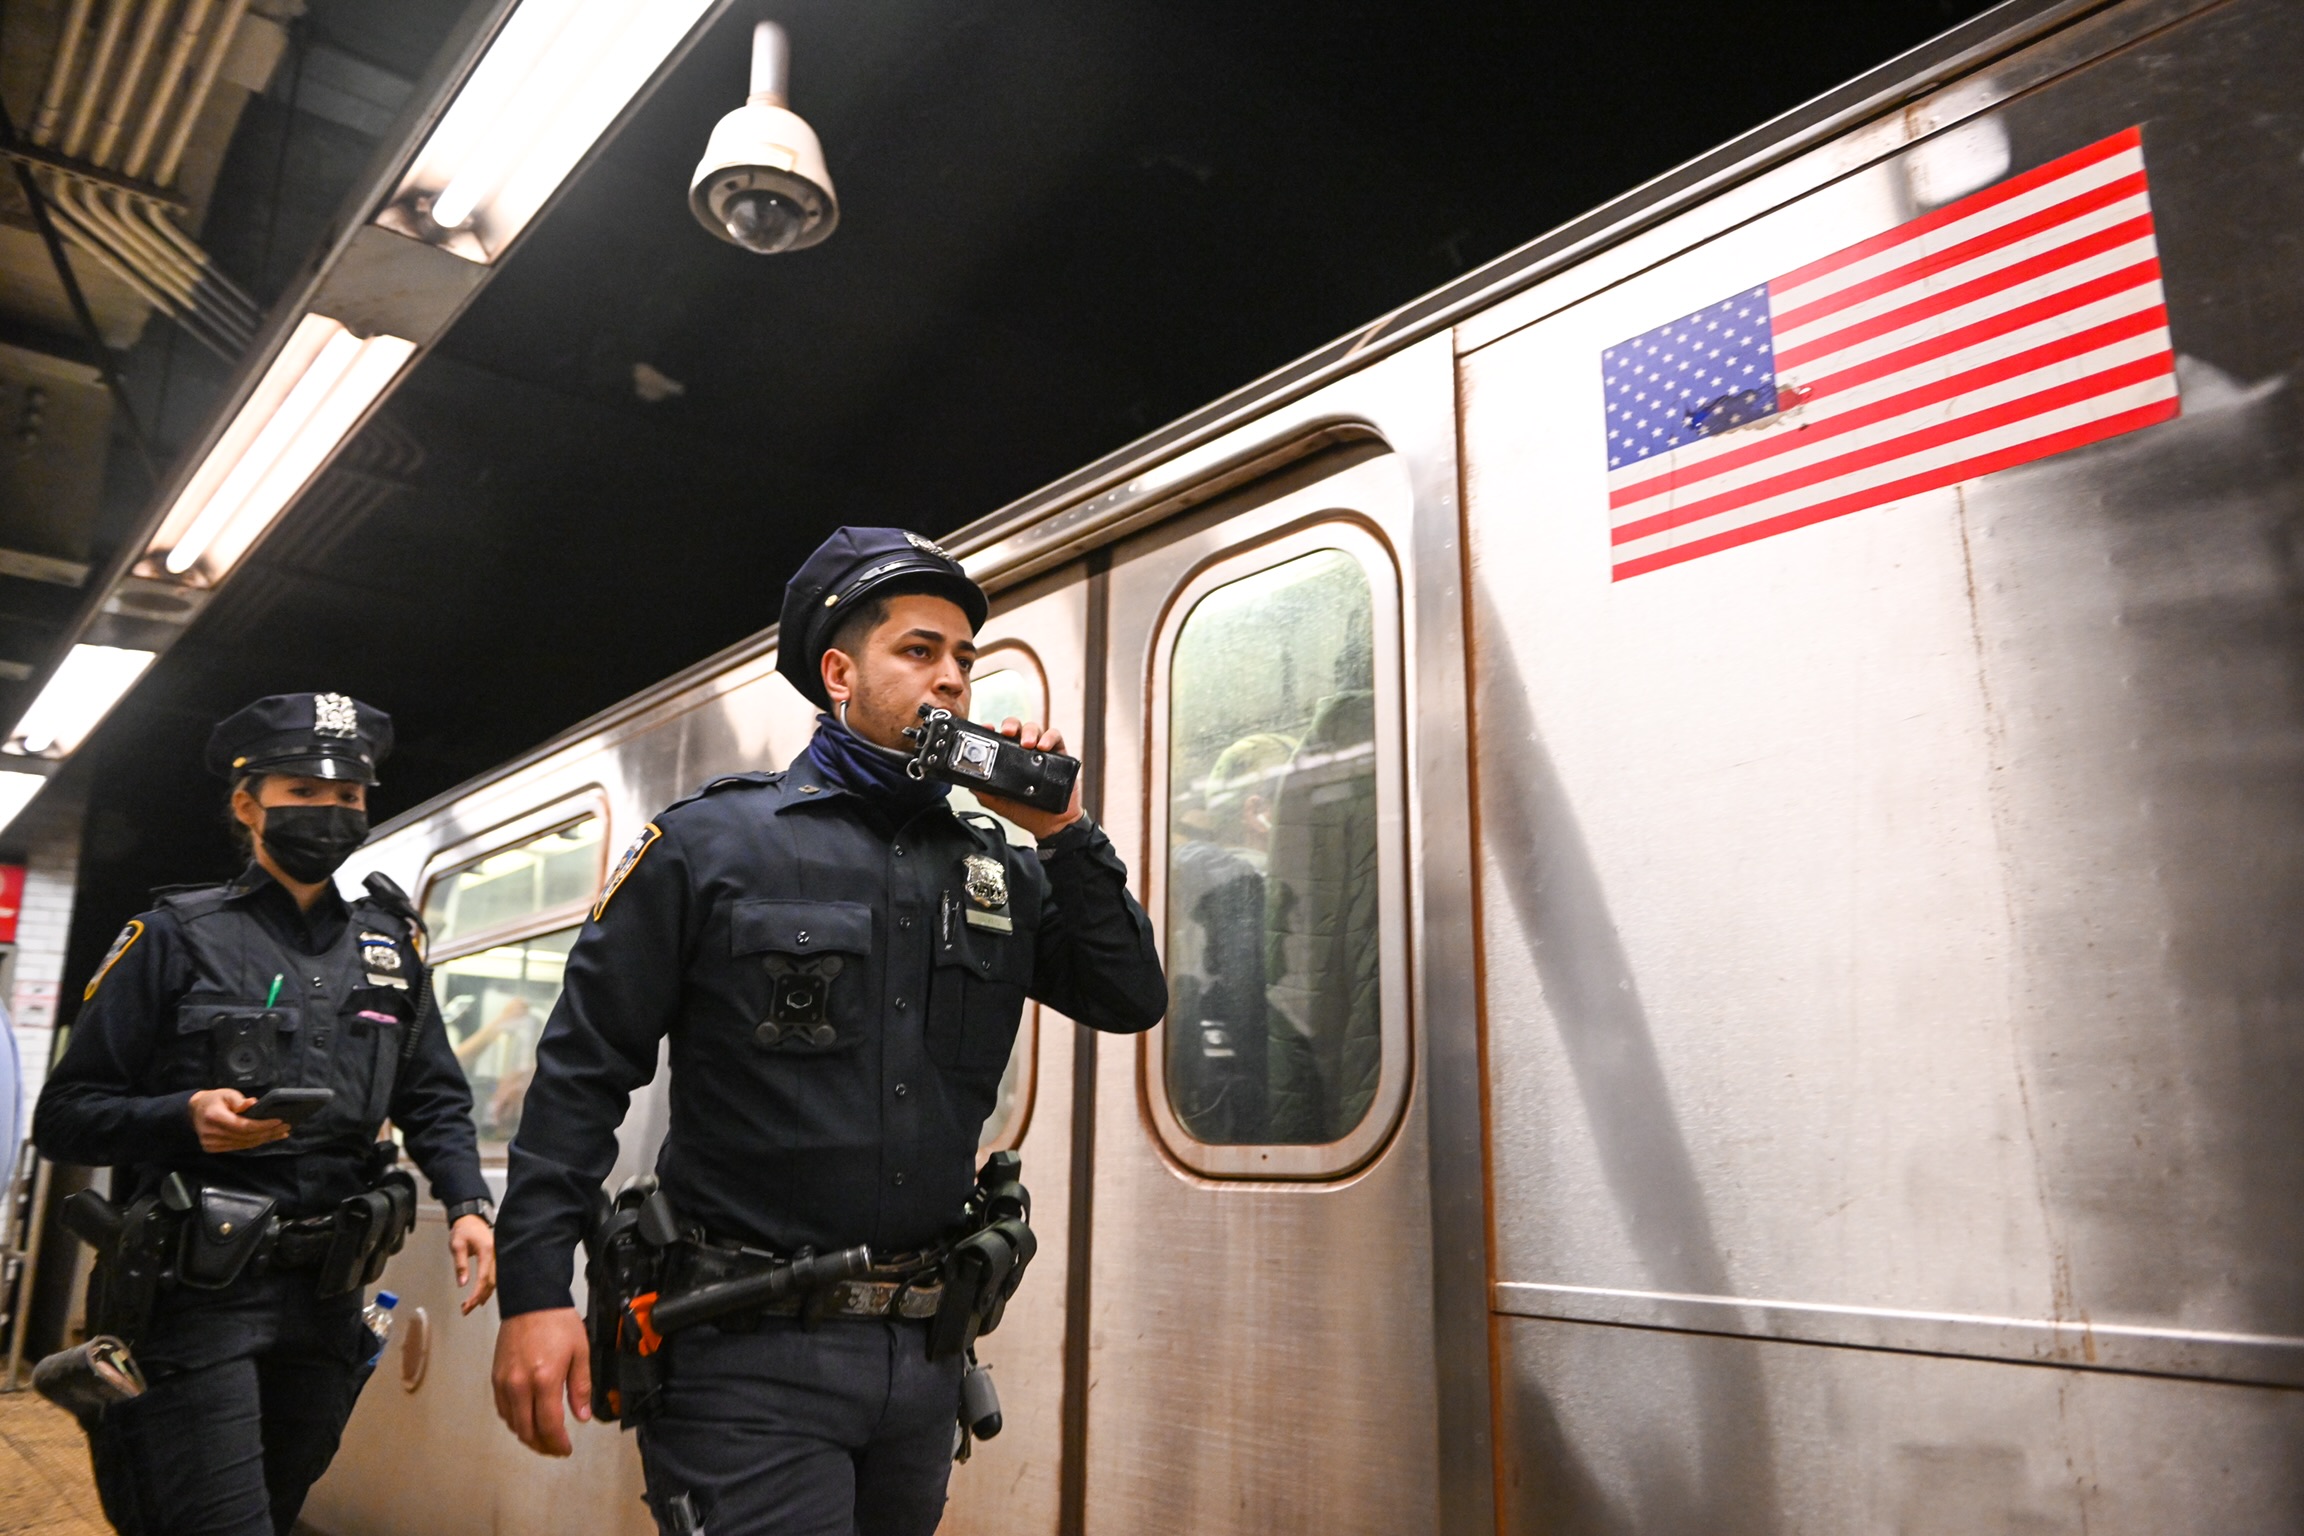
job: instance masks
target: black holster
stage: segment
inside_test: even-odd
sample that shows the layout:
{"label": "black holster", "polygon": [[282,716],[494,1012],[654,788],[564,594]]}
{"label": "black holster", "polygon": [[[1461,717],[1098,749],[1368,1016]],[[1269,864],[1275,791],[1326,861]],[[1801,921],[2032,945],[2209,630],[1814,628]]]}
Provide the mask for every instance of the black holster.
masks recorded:
{"label": "black holster", "polygon": [[612,1200],[602,1191],[585,1237],[587,1289],[586,1322],[591,1368],[593,1414],[596,1419],[635,1427],[655,1414],[667,1376],[651,1314],[666,1275],[670,1253],[681,1236],[674,1214],[653,1173],[629,1179]]}
{"label": "black holster", "polygon": [[335,1215],[335,1232],[316,1276],[316,1294],[326,1297],[357,1290],[379,1279],[390,1258],[402,1248],[414,1222],[417,1200],[415,1180],[405,1171],[393,1167],[381,1174],[375,1188],[341,1202]]}
{"label": "black holster", "polygon": [[174,1279],[184,1220],[194,1201],[181,1178],[171,1174],[160,1186],[118,1207],[93,1190],[82,1190],[65,1200],[60,1216],[66,1228],[95,1248],[97,1260],[89,1285],[87,1316],[91,1333],[114,1337],[133,1347],[146,1333],[161,1287]]}
{"label": "black holster", "polygon": [[975,1229],[955,1242],[944,1263],[942,1300],[929,1328],[928,1352],[931,1359],[947,1358],[970,1350],[977,1338],[996,1329],[1038,1246],[1029,1224],[1030,1195],[1021,1182],[1020,1154],[1002,1152],[991,1155],[980,1174],[969,1214]]}

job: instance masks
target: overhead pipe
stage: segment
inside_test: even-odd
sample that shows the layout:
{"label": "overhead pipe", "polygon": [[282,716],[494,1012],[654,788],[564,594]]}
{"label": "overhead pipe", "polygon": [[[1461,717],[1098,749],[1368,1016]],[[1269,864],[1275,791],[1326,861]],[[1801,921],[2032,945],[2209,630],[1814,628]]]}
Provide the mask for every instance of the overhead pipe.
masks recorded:
{"label": "overhead pipe", "polygon": [[[233,38],[248,8],[249,0],[224,0],[223,10],[213,24],[190,87],[163,144],[150,180],[162,188],[172,187],[191,134],[208,101]],[[261,318],[257,305],[220,273],[214,272],[207,253],[173,220],[160,217],[153,211],[150,219],[166,238],[213,278],[219,292],[228,295],[249,316],[251,327]]]}
{"label": "overhead pipe", "polygon": [[101,168],[110,165],[132,115],[150,61],[166,19],[166,0],[144,0],[140,21],[136,28],[125,60],[108,95],[107,103],[98,118],[96,137],[85,158]]}
{"label": "overhead pipe", "polygon": [[[167,271],[147,271],[130,246],[124,249],[106,217],[89,206],[83,185],[60,170],[48,176],[44,189],[78,243],[152,304],[173,317],[191,304],[189,291],[178,295]],[[67,82],[63,90],[72,96],[72,112],[57,148],[69,159],[92,159],[86,152],[106,80],[112,75],[115,57],[138,0],[110,0],[85,70],[75,86]],[[88,7],[80,6],[77,16],[84,26]],[[58,66],[69,63],[60,45]]]}
{"label": "overhead pipe", "polygon": [[225,0],[224,11],[213,29],[192,86],[163,147],[153,173],[152,181],[165,188],[173,185],[194,126],[206,104],[250,0]]}
{"label": "overhead pipe", "polygon": [[[216,0],[187,0],[131,149],[119,168],[129,179],[142,179],[199,41]],[[209,256],[170,218],[146,201],[125,199],[121,211],[141,224],[196,270],[203,287],[222,309],[237,314],[252,329],[262,318],[255,303],[213,269]],[[226,51],[248,0],[233,0],[200,67],[196,85],[187,95],[170,140],[177,155],[204,108]],[[172,181],[176,165],[171,161],[163,174],[152,175],[151,183],[166,188]]]}
{"label": "overhead pipe", "polygon": [[[166,0],[145,0],[124,61],[105,96],[107,102],[97,119],[95,137],[84,158],[99,169],[113,168],[113,157],[131,117],[167,14]],[[103,231],[119,252],[144,268],[158,285],[177,295],[183,305],[196,308],[198,275],[173,252],[113,206],[103,190],[80,185],[72,190],[76,206]],[[135,0],[120,0],[124,8]]]}
{"label": "overhead pipe", "polygon": [[67,157],[80,159],[95,115],[103,81],[110,75],[112,60],[136,0],[110,0],[89,63],[77,89],[71,120],[58,146]]}
{"label": "overhead pipe", "polygon": [[193,51],[199,41],[214,0],[187,0],[164,60],[157,75],[135,137],[120,167],[124,174],[132,178],[142,178],[183,79]]}
{"label": "overhead pipe", "polygon": [[[95,0],[72,0],[33,128],[36,145],[55,144],[64,157],[139,182],[156,147],[160,158],[147,185],[157,191],[171,185],[249,1],[227,0],[211,25],[216,0],[185,0],[165,55],[152,67],[172,7],[168,0],[109,0],[84,66],[80,57]],[[149,303],[183,325],[205,344],[229,357],[244,351],[261,319],[257,305],[214,267],[206,252],[145,193],[77,179],[69,169],[49,167],[44,188],[73,239]],[[179,92],[197,49],[190,88]]]}
{"label": "overhead pipe", "polygon": [[80,49],[95,0],[70,0],[47,82],[27,132],[30,142],[41,147],[52,143],[72,77],[76,68]]}

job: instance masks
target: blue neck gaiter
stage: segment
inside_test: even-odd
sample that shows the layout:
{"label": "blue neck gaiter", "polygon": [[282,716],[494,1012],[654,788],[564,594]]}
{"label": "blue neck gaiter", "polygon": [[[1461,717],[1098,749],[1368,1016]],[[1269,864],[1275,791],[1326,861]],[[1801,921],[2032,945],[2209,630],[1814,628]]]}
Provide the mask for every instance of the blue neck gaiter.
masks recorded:
{"label": "blue neck gaiter", "polygon": [[912,779],[906,771],[907,757],[864,741],[830,714],[818,715],[819,728],[809,744],[808,754],[828,782],[865,800],[867,804],[900,822],[948,796],[950,785],[937,781]]}

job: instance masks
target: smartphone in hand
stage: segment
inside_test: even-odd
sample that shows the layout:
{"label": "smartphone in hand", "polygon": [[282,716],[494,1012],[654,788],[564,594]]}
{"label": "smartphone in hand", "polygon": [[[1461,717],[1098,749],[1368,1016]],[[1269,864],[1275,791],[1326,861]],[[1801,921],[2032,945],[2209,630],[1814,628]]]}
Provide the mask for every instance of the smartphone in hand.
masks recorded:
{"label": "smartphone in hand", "polygon": [[252,1107],[242,1112],[243,1118],[251,1120],[280,1120],[292,1126],[300,1125],[333,1099],[333,1089],[321,1087],[278,1087],[265,1092]]}

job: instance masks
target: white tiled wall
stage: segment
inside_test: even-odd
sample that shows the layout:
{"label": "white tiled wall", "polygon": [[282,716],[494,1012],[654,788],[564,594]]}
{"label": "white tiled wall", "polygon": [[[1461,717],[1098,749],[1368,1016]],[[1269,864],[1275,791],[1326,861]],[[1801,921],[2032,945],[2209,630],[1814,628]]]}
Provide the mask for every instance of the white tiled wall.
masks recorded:
{"label": "white tiled wall", "polygon": [[43,816],[26,853],[26,880],[19,920],[10,1008],[21,1066],[21,1110],[17,1121],[19,1138],[29,1129],[30,1109],[42,1085],[60,1005],[60,992],[77,879],[82,815],[77,807],[42,805]]}

